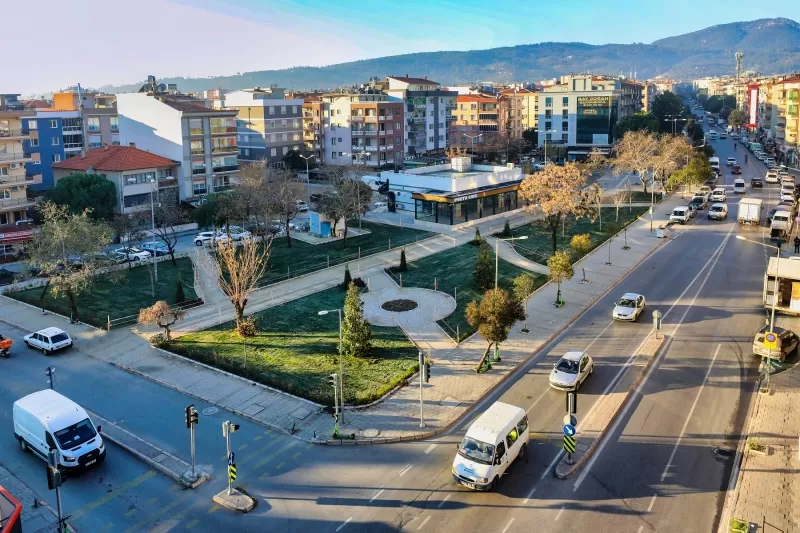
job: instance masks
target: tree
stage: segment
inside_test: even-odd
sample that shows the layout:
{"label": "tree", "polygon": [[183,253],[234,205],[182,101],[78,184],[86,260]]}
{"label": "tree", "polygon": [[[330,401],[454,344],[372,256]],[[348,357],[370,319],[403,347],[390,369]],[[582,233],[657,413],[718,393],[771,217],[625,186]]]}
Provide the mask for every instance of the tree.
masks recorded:
{"label": "tree", "polygon": [[[178,188],[169,188],[159,192],[158,204],[154,210],[154,215],[156,226],[155,233],[155,237],[165,245],[168,251],[173,266],[177,266],[175,255],[175,251],[178,241],[178,227],[187,223],[189,218],[186,211],[180,206],[178,192]],[[150,215],[143,211],[140,216]]]}
{"label": "tree", "polygon": [[616,175],[626,172],[636,172],[642,184],[645,194],[647,191],[647,172],[652,166],[654,158],[658,150],[658,142],[655,136],[651,133],[643,131],[631,131],[624,136],[614,149],[616,157],[610,161]]}
{"label": "tree", "polygon": [[248,333],[245,323],[244,315],[249,296],[257,287],[267,268],[271,248],[272,238],[268,237],[258,243],[255,239],[244,240],[239,246],[231,240],[223,241],[218,241],[215,256],[210,253],[200,252],[201,264],[211,276],[216,276],[219,287],[234,307],[236,324],[236,329],[242,337]]}
{"label": "tree", "polygon": [[366,170],[362,166],[352,167],[335,167],[335,172],[329,178],[331,184],[329,188],[322,196],[319,203],[319,208],[326,216],[334,221],[333,229],[335,233],[338,221],[342,220],[344,226],[343,233],[343,246],[347,247],[347,236],[348,232],[347,221],[361,215],[368,209],[372,196],[372,190],[369,185],[362,180],[361,176],[366,174]]}
{"label": "tree", "polygon": [[719,111],[719,115],[723,120],[727,120],[732,110],[728,107],[724,107]]}
{"label": "tree", "polygon": [[512,231],[510,227],[510,224],[508,219],[506,219],[503,230],[500,234],[501,239],[502,238],[508,238],[512,237]]}
{"label": "tree", "polygon": [[619,208],[629,201],[630,197],[630,192],[624,189],[617,189],[612,193],[611,198],[612,203],[615,207],[616,213],[615,221],[618,222],[619,220]]}
{"label": "tree", "polygon": [[482,289],[486,289],[491,287],[493,283],[494,268],[491,249],[485,241],[481,241],[479,248],[475,266],[474,275],[475,286]]}
{"label": "tree", "polygon": [[657,133],[661,130],[658,118],[654,114],[645,112],[640,112],[625,117],[618,122],[614,128],[614,139],[621,139],[628,131],[647,131],[653,133]]}
{"label": "tree", "polygon": [[268,228],[274,216],[273,207],[269,200],[268,190],[269,186],[266,177],[268,165],[264,160],[251,163],[241,167],[241,180],[237,190],[239,192],[241,200],[248,215],[254,218],[257,227]]}
{"label": "tree", "polygon": [[480,371],[483,367],[492,345],[498,345],[506,340],[511,328],[516,321],[525,319],[525,312],[522,305],[518,300],[511,298],[504,289],[492,289],[485,292],[480,302],[474,301],[470,302],[466,309],[466,320],[471,326],[476,327],[479,333],[487,342],[487,347],[475,370]]}
{"label": "tree", "polygon": [[154,324],[164,329],[164,334],[166,341],[171,341],[170,327],[186,316],[186,312],[178,309],[171,309],[166,301],[161,300],[149,307],[140,309],[138,317],[138,323],[143,324]]}
{"label": "tree", "polygon": [[686,131],[688,138],[692,141],[693,145],[699,143],[705,139],[705,133],[703,129],[694,119],[690,119],[687,123],[686,127]]}
{"label": "tree", "polygon": [[473,241],[474,244],[479,245],[482,241],[482,239],[479,228],[476,225],[475,233]]}
{"label": "tree", "polygon": [[406,257],[405,250],[404,248],[401,249],[400,258],[399,271],[407,271],[408,268],[407,263]]}
{"label": "tree", "polygon": [[523,273],[513,278],[513,292],[514,298],[522,304],[523,311],[525,315],[525,323],[522,331],[527,333],[527,302],[529,298],[537,288],[535,279],[529,273]]}
{"label": "tree", "polygon": [[303,154],[298,150],[291,150],[281,158],[283,162],[289,169],[297,171],[306,171],[306,164],[308,164],[308,170],[316,168],[315,157],[311,157],[307,160],[301,155],[311,155],[309,154]]}
{"label": "tree", "polygon": [[574,163],[567,163],[563,166],[549,165],[542,171],[526,177],[520,186],[519,194],[533,208],[541,210],[551,231],[553,253],[557,250],[557,234],[558,228],[563,218],[570,215],[581,216],[586,213],[588,206],[587,195],[583,189],[588,176]]}
{"label": "tree", "polygon": [[304,195],[305,184],[297,179],[296,175],[291,171],[279,169],[267,169],[266,176],[266,193],[269,210],[277,216],[285,230],[288,248],[292,246],[290,231],[290,221],[296,217],[299,212],[298,200]]}
{"label": "tree", "polygon": [[704,107],[705,104],[708,99],[707,89],[701,89],[697,92],[696,97],[700,105]]}
{"label": "tree", "polygon": [[102,175],[96,174],[74,173],[58,180],[55,186],[45,192],[45,199],[58,205],[66,206],[71,214],[81,214],[89,210],[89,217],[95,220],[110,220],[118,201],[116,185]]}
{"label": "tree", "polygon": [[658,148],[656,153],[652,160],[651,166],[653,174],[654,181],[659,181],[664,186],[667,179],[671,173],[680,168],[687,163],[693,152],[692,147],[684,136],[680,135],[673,136],[669,135],[662,135],[658,140]]}
{"label": "tree", "polygon": [[185,303],[186,299],[184,288],[184,283],[182,277],[182,275],[179,270],[176,285],[176,292],[175,303],[180,304]]}
{"label": "tree", "polygon": [[671,187],[699,185],[711,178],[713,171],[705,155],[700,153],[696,153],[691,156],[687,165],[672,174],[667,181],[667,186]]}
{"label": "tree", "polygon": [[683,115],[684,109],[683,100],[677,95],[670,91],[666,91],[656,96],[653,100],[651,108],[651,113],[657,118],[659,125],[659,131],[666,133],[672,132],[673,126],[671,119],[679,118]]}
{"label": "tree", "polygon": [[574,271],[572,261],[569,252],[565,250],[560,250],[548,259],[547,264],[549,271],[550,280],[557,283],[558,287],[555,305],[560,306],[564,303],[561,297],[561,282],[570,279],[574,276]]}
{"label": "tree", "polygon": [[342,326],[342,351],[343,355],[353,357],[364,357],[368,355],[371,348],[371,331],[369,325],[364,317],[363,310],[363,303],[360,298],[360,292],[354,283],[350,283],[347,289],[344,305]]}
{"label": "tree", "polygon": [[527,128],[522,133],[522,138],[533,146],[538,146],[538,133],[537,129],[533,128]]}
{"label": "tree", "polygon": [[28,248],[31,265],[40,269],[49,276],[40,296],[42,301],[49,290],[56,297],[64,295],[69,299],[72,318],[77,321],[80,317],[75,297],[89,288],[98,269],[109,264],[101,253],[103,247],[111,242],[112,231],[106,224],[91,219],[89,210],[77,214],[71,213],[68,207],[45,201],[38,207],[43,221],[39,232]]}
{"label": "tree", "polygon": [[731,126],[735,128],[741,128],[744,124],[747,118],[744,112],[738,109],[733,109],[730,113],[728,117],[728,121]]}
{"label": "tree", "polygon": [[575,253],[577,258],[581,257],[587,253],[592,249],[592,243],[590,234],[587,233],[583,234],[579,234],[573,235],[570,242],[570,246]]}
{"label": "tree", "polygon": [[349,265],[345,264],[344,278],[342,283],[341,285],[343,289],[347,290],[350,285],[352,282],[352,277],[351,273],[349,269]]}

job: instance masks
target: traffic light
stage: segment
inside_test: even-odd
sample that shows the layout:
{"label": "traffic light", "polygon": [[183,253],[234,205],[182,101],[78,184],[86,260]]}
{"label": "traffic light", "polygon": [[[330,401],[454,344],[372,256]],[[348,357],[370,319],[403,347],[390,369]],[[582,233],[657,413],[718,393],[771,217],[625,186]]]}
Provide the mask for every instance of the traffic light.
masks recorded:
{"label": "traffic light", "polygon": [[430,369],[431,365],[430,363],[430,359],[425,359],[423,367],[423,373],[424,381],[425,383],[429,383],[430,379]]}
{"label": "traffic light", "polygon": [[46,468],[48,487],[49,490],[53,490],[61,486],[62,482],[61,471],[56,467],[47,464]]}
{"label": "traffic light", "polygon": [[187,428],[191,429],[193,425],[199,424],[199,416],[198,411],[191,405],[186,407],[185,412],[185,420]]}
{"label": "traffic light", "polygon": [[231,433],[235,432],[240,428],[240,424],[234,424],[229,421],[224,421],[222,424],[222,428],[223,436],[227,437]]}
{"label": "traffic light", "polygon": [[334,373],[329,376],[329,383],[334,389],[338,389],[338,374]]}

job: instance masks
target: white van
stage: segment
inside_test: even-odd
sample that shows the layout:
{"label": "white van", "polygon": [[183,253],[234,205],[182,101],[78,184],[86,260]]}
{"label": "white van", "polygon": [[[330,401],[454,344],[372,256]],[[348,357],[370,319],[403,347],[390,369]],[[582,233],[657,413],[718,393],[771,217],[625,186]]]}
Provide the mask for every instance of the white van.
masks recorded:
{"label": "white van", "polygon": [[106,453],[100,431],[101,427],[96,428],[84,409],[74,402],[53,390],[47,389],[22,397],[13,404],[13,415],[14,435],[23,451],[31,451],[47,462],[50,449],[57,449],[59,465],[67,469],[85,468],[105,459]]}
{"label": "white van", "polygon": [[517,458],[524,457],[527,452],[528,438],[528,423],[525,411],[519,407],[500,402],[496,402],[474,421],[460,445],[452,466],[452,474],[455,480],[470,488],[478,490],[490,490],[496,486],[500,478]]}
{"label": "white van", "polygon": [[713,169],[719,170],[720,168],[720,161],[718,157],[710,157],[709,159],[709,163]]}

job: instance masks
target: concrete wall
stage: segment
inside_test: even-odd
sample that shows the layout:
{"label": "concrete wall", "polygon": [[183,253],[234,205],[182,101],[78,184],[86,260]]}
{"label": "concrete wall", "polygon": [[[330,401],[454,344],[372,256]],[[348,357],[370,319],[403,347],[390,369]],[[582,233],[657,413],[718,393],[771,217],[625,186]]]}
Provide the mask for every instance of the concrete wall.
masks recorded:
{"label": "concrete wall", "polygon": [[137,148],[148,151],[176,161],[183,161],[183,138],[181,124],[181,113],[167,105],[144,93],[122,93],[117,96],[119,119],[120,139],[121,145],[128,146],[133,142]]}

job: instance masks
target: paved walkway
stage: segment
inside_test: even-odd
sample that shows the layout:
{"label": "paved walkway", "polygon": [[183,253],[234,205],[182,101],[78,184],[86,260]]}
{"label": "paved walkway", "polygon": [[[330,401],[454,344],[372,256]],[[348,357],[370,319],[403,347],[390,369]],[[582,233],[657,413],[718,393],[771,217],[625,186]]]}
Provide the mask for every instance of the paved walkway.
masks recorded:
{"label": "paved walkway", "polygon": [[[23,507],[20,522],[24,533],[53,533],[58,532],[58,519],[56,511],[40,498],[26,485],[0,464],[0,486],[7,490]],[[75,532],[70,525],[66,526],[70,532]],[[2,521],[5,517],[0,514],[0,524],[4,524]],[[43,467],[42,476],[45,476]]]}

